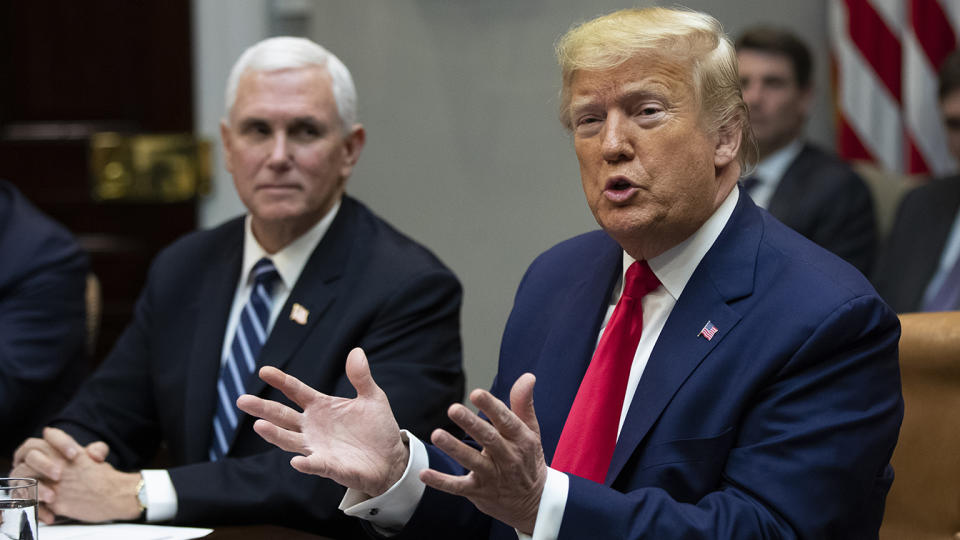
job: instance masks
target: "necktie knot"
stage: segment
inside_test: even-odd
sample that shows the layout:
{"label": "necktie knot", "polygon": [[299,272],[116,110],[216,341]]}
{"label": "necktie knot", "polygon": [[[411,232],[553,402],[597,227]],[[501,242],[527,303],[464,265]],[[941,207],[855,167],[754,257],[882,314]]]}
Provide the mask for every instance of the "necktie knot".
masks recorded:
{"label": "necktie knot", "polygon": [[275,266],[269,258],[263,257],[254,266],[251,271],[254,281],[254,286],[261,285],[269,292],[277,279],[279,279],[279,274]]}
{"label": "necktie knot", "polygon": [[628,267],[624,280],[624,288],[623,295],[635,299],[641,299],[660,285],[660,282],[654,274],[646,260],[636,261]]}

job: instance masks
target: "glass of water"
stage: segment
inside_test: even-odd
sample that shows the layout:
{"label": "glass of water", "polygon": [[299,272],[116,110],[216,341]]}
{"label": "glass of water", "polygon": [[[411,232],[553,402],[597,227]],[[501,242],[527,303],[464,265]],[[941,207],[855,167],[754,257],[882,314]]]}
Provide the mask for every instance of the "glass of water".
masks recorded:
{"label": "glass of water", "polygon": [[38,498],[37,483],[36,479],[18,478],[0,478],[0,539],[25,540],[36,540],[38,536],[37,531],[37,510]]}

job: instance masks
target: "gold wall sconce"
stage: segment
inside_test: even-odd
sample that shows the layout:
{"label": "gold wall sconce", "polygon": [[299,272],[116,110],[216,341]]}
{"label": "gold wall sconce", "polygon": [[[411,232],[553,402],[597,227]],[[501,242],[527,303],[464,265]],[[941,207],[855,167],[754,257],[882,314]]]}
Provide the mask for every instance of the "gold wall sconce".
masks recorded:
{"label": "gold wall sconce", "polygon": [[197,138],[190,134],[144,134],[128,135],[112,132],[94,133],[90,139],[90,163],[92,179],[92,197],[98,201],[153,202],[173,203],[190,200],[210,192],[211,172],[211,146],[209,141]]}

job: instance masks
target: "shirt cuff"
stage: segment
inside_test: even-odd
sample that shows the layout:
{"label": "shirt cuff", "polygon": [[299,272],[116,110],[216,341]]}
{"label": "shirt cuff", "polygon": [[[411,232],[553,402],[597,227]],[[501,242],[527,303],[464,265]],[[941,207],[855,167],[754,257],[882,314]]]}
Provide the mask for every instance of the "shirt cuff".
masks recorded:
{"label": "shirt cuff", "polygon": [[169,521],[176,516],[178,505],[177,494],[167,470],[141,470],[146,497],[147,507],[145,518],[147,522],[154,522]]}
{"label": "shirt cuff", "polygon": [[568,475],[548,467],[546,479],[540,502],[532,536],[516,531],[519,540],[554,540],[558,538],[564,510],[568,495],[569,485]]}
{"label": "shirt cuff", "polygon": [[401,430],[402,441],[408,444],[410,456],[405,470],[400,480],[379,496],[371,498],[360,490],[348,489],[339,506],[345,514],[369,521],[379,533],[387,535],[394,534],[402,529],[413,515],[422,497],[425,487],[419,476],[420,471],[429,468],[429,458],[422,442],[406,430]]}

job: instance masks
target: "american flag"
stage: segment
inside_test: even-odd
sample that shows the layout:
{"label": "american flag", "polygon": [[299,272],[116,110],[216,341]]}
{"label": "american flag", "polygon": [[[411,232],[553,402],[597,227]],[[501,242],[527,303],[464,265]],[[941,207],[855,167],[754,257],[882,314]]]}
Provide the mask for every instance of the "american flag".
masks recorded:
{"label": "american flag", "polygon": [[718,330],[716,326],[710,321],[707,321],[706,323],[699,333],[697,337],[701,336],[705,337],[709,342]]}
{"label": "american flag", "polygon": [[837,152],[846,159],[874,161],[887,171],[910,174],[945,174],[950,172],[954,164],[947,147],[938,108],[937,73],[945,57],[957,47],[960,34],[960,0],[828,0],[828,13],[837,106]]}

